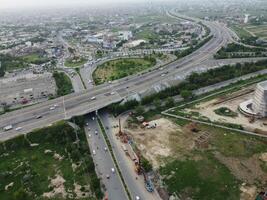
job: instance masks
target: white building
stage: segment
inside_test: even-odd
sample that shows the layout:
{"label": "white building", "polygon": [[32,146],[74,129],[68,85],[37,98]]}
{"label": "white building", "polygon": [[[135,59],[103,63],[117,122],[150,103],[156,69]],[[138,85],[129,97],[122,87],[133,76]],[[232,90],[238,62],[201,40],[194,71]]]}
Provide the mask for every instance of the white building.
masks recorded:
{"label": "white building", "polygon": [[239,107],[240,111],[246,115],[263,117],[267,117],[267,81],[264,81],[257,84],[256,89],[254,93],[254,97],[251,99],[240,104]]}

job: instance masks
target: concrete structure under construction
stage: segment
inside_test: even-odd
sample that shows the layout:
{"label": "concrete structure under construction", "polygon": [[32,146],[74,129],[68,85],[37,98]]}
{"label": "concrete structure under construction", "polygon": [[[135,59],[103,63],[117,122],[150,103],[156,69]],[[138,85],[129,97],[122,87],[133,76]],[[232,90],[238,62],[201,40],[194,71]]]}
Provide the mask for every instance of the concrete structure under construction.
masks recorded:
{"label": "concrete structure under construction", "polygon": [[263,81],[263,82],[258,83],[255,90],[253,99],[251,99],[240,104],[239,107],[240,111],[245,114],[247,115],[251,115],[261,117],[267,117],[267,81]]}

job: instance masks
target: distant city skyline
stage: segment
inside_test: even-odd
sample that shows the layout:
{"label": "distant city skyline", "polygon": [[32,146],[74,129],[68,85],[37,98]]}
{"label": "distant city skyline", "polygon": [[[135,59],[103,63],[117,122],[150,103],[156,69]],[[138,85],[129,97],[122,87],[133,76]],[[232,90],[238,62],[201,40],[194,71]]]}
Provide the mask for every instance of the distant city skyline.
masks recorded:
{"label": "distant city skyline", "polygon": [[100,0],[94,1],[96,0],[0,0],[0,9],[10,8],[14,9],[15,8],[25,8],[44,7],[55,7],[64,6],[79,5],[83,4],[92,5],[104,5],[120,3],[122,4],[133,3],[148,2],[146,3],[152,2],[156,2],[159,0]]}

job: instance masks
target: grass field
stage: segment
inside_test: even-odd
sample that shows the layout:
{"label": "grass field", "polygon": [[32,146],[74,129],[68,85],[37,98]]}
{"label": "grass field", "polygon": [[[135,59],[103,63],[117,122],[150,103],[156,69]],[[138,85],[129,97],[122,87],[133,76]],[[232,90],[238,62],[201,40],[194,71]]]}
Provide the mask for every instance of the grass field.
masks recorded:
{"label": "grass field", "polygon": [[190,159],[183,161],[176,160],[167,164],[165,167],[161,168],[160,173],[165,176],[164,180],[168,187],[168,191],[172,193],[176,192],[178,194],[185,200],[187,196],[197,200],[208,200],[212,199],[216,200],[235,199],[239,199],[239,193],[238,182],[228,169],[223,165],[213,158],[213,156],[207,154],[200,160],[190,160]]}
{"label": "grass field", "polygon": [[36,53],[32,53],[34,54],[30,54],[22,57],[22,58],[26,63],[37,64],[41,64],[45,63],[49,61],[49,59],[42,56]]}
{"label": "grass field", "polygon": [[96,84],[100,84],[105,82],[114,80],[122,78],[131,75],[135,74],[144,70],[148,69],[156,64],[156,59],[152,57],[147,57],[145,58],[126,58],[109,61],[97,67],[97,68],[93,73],[93,78]]}
{"label": "grass field", "polygon": [[[28,134],[25,138],[22,136],[0,144],[0,199],[28,200],[37,199],[45,199],[49,196],[53,199],[64,199],[72,197],[79,199],[88,199],[86,200],[100,199],[102,195],[100,188],[100,184],[94,170],[94,166],[83,130],[79,130],[75,133],[74,129],[65,122],[61,122],[51,127],[45,128]],[[78,136],[79,141],[75,140]]]}
{"label": "grass field", "polygon": [[85,64],[87,61],[85,58],[76,58],[74,59],[67,59],[64,64],[65,66],[70,67],[79,67]]}
{"label": "grass field", "polygon": [[256,36],[264,39],[267,39],[267,25],[250,26],[249,26],[249,25],[245,27],[245,29],[252,33]]}
{"label": "grass field", "polygon": [[61,72],[55,72],[54,71],[53,76],[56,82],[57,90],[57,95],[60,96],[66,95],[71,93],[73,92],[73,88],[72,83],[70,79],[65,73]]}
{"label": "grass field", "polygon": [[235,25],[235,26],[230,27],[236,32],[236,34],[240,37],[238,38],[245,39],[252,37],[252,35],[250,33],[240,26]]}
{"label": "grass field", "polygon": [[[182,120],[172,120],[181,128],[176,134],[172,133],[169,139],[173,145],[172,149],[173,155],[165,159],[166,165],[162,166],[159,171],[169,192],[178,194],[183,200],[189,197],[195,200],[222,200],[226,199],[231,200],[239,200],[243,194],[240,190],[241,184],[245,183],[251,186],[255,186],[259,188],[255,192],[259,191],[262,188],[266,187],[267,171],[266,172],[267,161],[263,162],[259,159],[262,154],[267,152],[267,140],[243,135],[223,129],[211,127],[206,125],[197,125],[198,132],[193,132],[189,130],[190,122]],[[197,137],[204,133],[209,133],[208,148],[195,146],[194,141]],[[180,146],[175,146],[175,144]]]}

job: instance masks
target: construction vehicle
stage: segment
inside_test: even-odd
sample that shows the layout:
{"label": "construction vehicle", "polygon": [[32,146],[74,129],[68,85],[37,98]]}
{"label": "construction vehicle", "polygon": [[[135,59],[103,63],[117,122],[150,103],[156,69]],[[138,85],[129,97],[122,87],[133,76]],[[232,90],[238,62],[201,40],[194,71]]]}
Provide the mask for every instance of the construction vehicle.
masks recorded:
{"label": "construction vehicle", "polygon": [[143,172],[144,179],[145,183],[145,187],[148,192],[153,192],[154,190],[154,186],[152,182],[149,177],[148,177],[144,171],[145,170],[142,170]]}
{"label": "construction vehicle", "polygon": [[108,193],[106,191],[105,196],[103,199],[104,200],[108,200]]}

